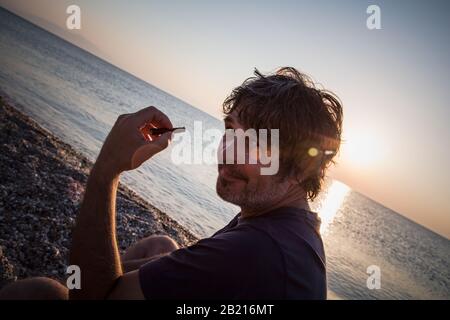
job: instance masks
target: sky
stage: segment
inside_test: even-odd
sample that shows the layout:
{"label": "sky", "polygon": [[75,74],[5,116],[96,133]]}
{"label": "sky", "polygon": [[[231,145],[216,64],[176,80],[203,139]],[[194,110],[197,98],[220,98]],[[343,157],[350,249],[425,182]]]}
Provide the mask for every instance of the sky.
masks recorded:
{"label": "sky", "polygon": [[[266,73],[282,66],[292,66],[309,75],[316,81],[339,96],[344,106],[344,142],[336,165],[329,175],[386,206],[450,239],[450,173],[448,169],[450,129],[447,124],[450,118],[450,87],[450,18],[450,2],[444,1],[177,1],[62,0],[0,0],[0,5],[95,54],[150,83],[219,118],[221,105],[228,93],[251,75],[255,67]],[[81,30],[66,29],[66,8],[73,3],[81,8]],[[381,8],[381,30],[368,30],[366,8],[373,3]]]}

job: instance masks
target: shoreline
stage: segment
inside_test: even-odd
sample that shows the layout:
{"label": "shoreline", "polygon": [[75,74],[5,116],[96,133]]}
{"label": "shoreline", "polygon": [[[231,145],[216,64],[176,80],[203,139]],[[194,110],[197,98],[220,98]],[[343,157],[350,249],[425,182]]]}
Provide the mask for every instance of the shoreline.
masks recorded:
{"label": "shoreline", "polygon": [[[75,223],[75,217],[80,205],[89,173],[93,163],[70,146],[39,125],[32,119],[21,112],[11,103],[0,96],[0,178],[2,182],[0,186],[0,288],[11,281],[34,276],[45,276],[60,280],[66,279],[66,270],[71,237],[71,231]],[[121,252],[139,239],[154,234],[165,234],[170,236],[182,246],[186,246],[198,240],[194,235],[169,216],[144,200],[121,182],[117,195],[116,211],[117,217],[117,238]]]}

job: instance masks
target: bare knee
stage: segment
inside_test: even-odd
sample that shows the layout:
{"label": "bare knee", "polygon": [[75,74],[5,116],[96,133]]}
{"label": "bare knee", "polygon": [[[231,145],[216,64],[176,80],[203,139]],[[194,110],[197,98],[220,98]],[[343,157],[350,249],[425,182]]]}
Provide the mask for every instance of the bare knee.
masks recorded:
{"label": "bare knee", "polygon": [[140,250],[143,255],[143,258],[146,258],[168,253],[177,250],[179,247],[177,243],[173,239],[166,235],[154,235],[143,239],[137,243],[137,246]]}
{"label": "bare knee", "polygon": [[121,257],[125,260],[137,259],[148,258],[172,252],[179,249],[177,242],[168,236],[164,235],[154,235],[145,238],[139,241],[126,250],[125,254]]}
{"label": "bare knee", "polygon": [[156,236],[151,236],[143,240],[147,240],[150,245],[155,246],[155,248],[159,251],[161,251],[161,253],[171,252],[177,250],[179,247],[176,241],[174,240],[170,237],[166,235],[154,235]]}
{"label": "bare knee", "polygon": [[49,278],[41,277],[31,278],[11,283],[0,290],[0,300],[68,300],[68,289],[57,281]]}

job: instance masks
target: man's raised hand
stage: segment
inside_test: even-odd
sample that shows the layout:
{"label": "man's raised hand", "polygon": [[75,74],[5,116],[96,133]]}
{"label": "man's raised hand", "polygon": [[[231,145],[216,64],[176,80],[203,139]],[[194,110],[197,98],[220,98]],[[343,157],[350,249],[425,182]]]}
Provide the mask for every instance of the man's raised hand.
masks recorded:
{"label": "man's raised hand", "polygon": [[155,107],[151,106],[131,114],[126,114],[119,116],[104,143],[97,160],[96,167],[100,167],[103,172],[110,175],[119,175],[121,172],[134,169],[138,167],[144,162],[167,147],[171,139],[172,133],[168,132],[158,136],[153,136],[149,133],[148,128],[173,128],[172,124],[167,116]]}

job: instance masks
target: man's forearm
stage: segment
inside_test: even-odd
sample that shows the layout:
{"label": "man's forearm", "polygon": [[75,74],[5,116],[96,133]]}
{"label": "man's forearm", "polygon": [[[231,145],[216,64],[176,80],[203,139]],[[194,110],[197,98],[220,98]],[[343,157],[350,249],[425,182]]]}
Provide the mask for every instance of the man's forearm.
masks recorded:
{"label": "man's forearm", "polygon": [[89,178],[85,193],[72,238],[72,246],[70,254],[70,264],[79,266],[81,270],[81,289],[74,289],[70,291],[70,299],[104,299],[108,297],[115,284],[115,297],[143,297],[135,272],[124,276],[122,269],[116,238],[115,213],[116,196],[119,180],[119,174],[124,171],[133,170],[159,152],[167,148],[171,138],[171,131],[160,135],[154,135],[144,130],[150,124],[156,128],[173,128],[172,124],[165,114],[152,106],[130,114],[120,115],[106,138]]}
{"label": "man's forearm", "polygon": [[115,227],[115,210],[116,196],[119,180],[119,176],[108,171],[96,164],[92,170],[88,181],[82,205],[76,221],[76,226],[73,232],[71,253],[70,254],[70,264],[79,266],[81,270],[81,290],[71,290],[70,295],[70,299],[104,299],[108,294],[115,282],[122,274],[119,252],[117,246]]}

